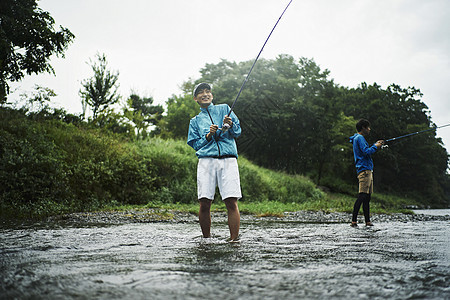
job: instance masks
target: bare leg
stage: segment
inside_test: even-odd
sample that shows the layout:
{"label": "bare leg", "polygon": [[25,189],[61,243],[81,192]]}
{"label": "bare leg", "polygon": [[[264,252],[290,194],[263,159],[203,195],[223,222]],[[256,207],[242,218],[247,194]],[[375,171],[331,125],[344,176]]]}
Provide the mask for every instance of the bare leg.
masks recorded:
{"label": "bare leg", "polygon": [[224,201],[226,205],[228,213],[228,222],[230,233],[230,238],[231,240],[235,240],[237,239],[239,235],[240,221],[240,215],[237,203],[237,198],[228,198],[224,200]]}
{"label": "bare leg", "polygon": [[199,199],[200,206],[199,213],[199,221],[203,235],[203,237],[208,238],[210,237],[211,221],[211,215],[210,210],[212,201],[206,198],[203,198]]}

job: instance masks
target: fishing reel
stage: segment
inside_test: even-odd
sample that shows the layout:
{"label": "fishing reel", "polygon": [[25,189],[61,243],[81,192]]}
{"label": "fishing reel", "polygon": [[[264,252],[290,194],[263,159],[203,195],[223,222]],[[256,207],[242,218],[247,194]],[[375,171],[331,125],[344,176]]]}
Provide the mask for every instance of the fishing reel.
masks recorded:
{"label": "fishing reel", "polygon": [[387,149],[390,147],[386,144],[383,144],[381,147],[381,149]]}
{"label": "fishing reel", "polygon": [[222,125],[222,128],[220,128],[222,131],[222,133],[226,133],[230,128],[231,126],[229,124],[225,123]]}

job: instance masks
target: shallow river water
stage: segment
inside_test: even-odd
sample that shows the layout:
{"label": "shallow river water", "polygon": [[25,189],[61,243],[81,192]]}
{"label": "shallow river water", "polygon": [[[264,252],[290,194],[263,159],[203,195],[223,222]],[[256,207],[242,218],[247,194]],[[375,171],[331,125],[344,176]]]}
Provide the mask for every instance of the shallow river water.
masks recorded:
{"label": "shallow river water", "polygon": [[241,242],[229,244],[226,240],[228,232],[225,220],[213,221],[213,238],[201,239],[198,223],[137,223],[117,225],[87,225],[37,224],[12,228],[0,227],[0,299],[325,299],[450,299],[450,225],[448,221],[382,222],[373,227],[351,228],[348,223],[309,223],[293,221],[254,219],[241,222]]}

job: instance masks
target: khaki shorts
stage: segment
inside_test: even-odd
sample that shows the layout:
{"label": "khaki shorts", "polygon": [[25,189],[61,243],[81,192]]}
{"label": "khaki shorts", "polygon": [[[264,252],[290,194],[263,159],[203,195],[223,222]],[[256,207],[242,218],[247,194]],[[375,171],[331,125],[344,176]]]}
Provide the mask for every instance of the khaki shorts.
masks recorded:
{"label": "khaki shorts", "polygon": [[360,172],[357,177],[358,178],[359,186],[359,193],[363,193],[372,194],[373,192],[373,172],[370,170],[366,170],[361,172]]}

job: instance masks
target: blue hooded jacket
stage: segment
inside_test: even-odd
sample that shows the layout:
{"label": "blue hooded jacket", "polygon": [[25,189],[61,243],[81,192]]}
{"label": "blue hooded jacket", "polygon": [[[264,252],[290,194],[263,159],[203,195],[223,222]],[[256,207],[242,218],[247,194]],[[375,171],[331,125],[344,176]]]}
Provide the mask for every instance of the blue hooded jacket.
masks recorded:
{"label": "blue hooded jacket", "polygon": [[353,150],[355,163],[357,174],[365,170],[373,170],[373,161],[371,155],[376,152],[377,146],[374,144],[370,147],[363,135],[357,133],[350,137],[350,141],[353,145]]}
{"label": "blue hooded jacket", "polygon": [[230,107],[226,104],[215,105],[212,103],[206,108],[202,108],[199,114],[190,120],[187,143],[190,146],[195,150],[198,158],[209,157],[232,156],[238,157],[237,148],[235,138],[239,137],[241,133],[241,129],[239,120],[236,115],[232,112],[231,117],[233,125],[229,130],[224,133],[220,130],[218,130],[210,141],[206,140],[206,135],[209,133],[211,124],[215,124],[221,126],[224,118],[230,112]]}

